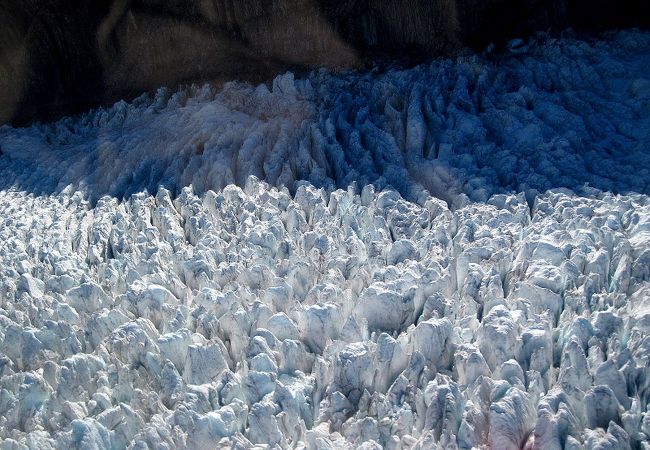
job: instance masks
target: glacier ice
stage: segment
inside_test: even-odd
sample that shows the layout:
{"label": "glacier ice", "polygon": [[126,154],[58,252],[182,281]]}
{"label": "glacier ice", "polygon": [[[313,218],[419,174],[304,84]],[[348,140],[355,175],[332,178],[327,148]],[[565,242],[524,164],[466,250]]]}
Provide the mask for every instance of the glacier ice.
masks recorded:
{"label": "glacier ice", "polygon": [[52,124],[0,132],[0,449],[125,448],[364,448],[411,449],[448,448],[650,448],[650,211],[648,157],[649,130],[647,69],[650,34],[628,30],[591,43],[567,39],[533,43],[496,64],[475,56],[383,73],[333,75],[319,72],[302,79],[282,75],[271,88],[232,84],[219,91],[206,87],[116,106]]}
{"label": "glacier ice", "polygon": [[[650,83],[647,78],[649,34],[627,30],[593,43],[571,39],[542,38],[523,53],[508,53],[494,57],[466,56],[455,61],[443,59],[412,68],[334,75],[321,71],[296,80],[291,73],[276,78],[272,84],[256,86],[233,82],[218,90],[208,85],[172,93],[162,88],[152,99],[146,95],[129,104],[124,102],[74,118],[20,130],[0,127],[0,177],[2,189],[11,186],[48,193],[58,192],[70,185],[84,188],[93,202],[106,195],[122,198],[147,189],[154,196],[162,184],[175,195],[191,183],[197,193],[220,190],[230,184],[243,185],[250,174],[277,186],[293,187],[296,181],[305,180],[318,187],[345,189],[352,183],[394,188],[409,200],[416,201],[425,191],[458,207],[468,198],[475,201],[487,201],[495,194],[524,191],[530,199],[535,193],[562,186],[590,196],[593,188],[601,191],[648,193],[650,172],[647,154]],[[611,226],[619,226],[614,215],[603,219]],[[97,229],[93,240],[104,239]]]}
{"label": "glacier ice", "polygon": [[[519,206],[529,209],[525,198],[513,194],[498,205],[471,203],[455,211],[439,205],[435,213],[394,193],[389,203],[368,192],[315,190],[302,199],[252,178],[244,189],[229,187],[230,194],[210,192],[198,196],[188,187],[171,203],[166,193],[155,197],[134,196],[121,202],[70,202],[67,191],[50,197],[3,190],[1,347],[2,352],[3,440],[16,446],[134,448],[260,445],[324,448],[379,446],[387,448],[428,448],[436,446],[511,448],[560,448],[564,445],[624,447],[625,442],[647,443],[648,367],[648,280],[643,272],[625,271],[625,284],[591,283],[618,270],[616,262],[601,266],[566,264],[579,251],[586,261],[620,258],[614,248],[626,247],[633,268],[647,246],[646,229],[630,218],[650,215],[650,203],[646,195],[583,197],[559,190],[538,195],[530,215],[519,215]],[[541,262],[557,269],[563,282],[550,289],[536,284],[536,272],[520,267]],[[391,246],[372,244],[386,241],[407,242],[420,256],[388,262]],[[103,226],[106,238],[96,249],[74,243],[78,234]],[[271,230],[278,219],[281,224],[272,236],[286,248],[280,255],[260,243],[260,230]],[[394,207],[420,221],[418,229],[390,227]],[[612,215],[626,217],[621,228],[593,227],[587,219]],[[320,210],[318,221],[304,220],[300,231],[285,226],[293,216],[308,217]],[[283,198],[268,215],[266,198]],[[167,217],[156,226],[141,217]],[[192,210],[193,221],[182,218],[185,210]],[[28,242],[23,251],[16,251],[17,242]],[[508,259],[492,256],[508,249]],[[106,213],[118,218],[105,222]],[[59,280],[70,273],[64,287]]]}

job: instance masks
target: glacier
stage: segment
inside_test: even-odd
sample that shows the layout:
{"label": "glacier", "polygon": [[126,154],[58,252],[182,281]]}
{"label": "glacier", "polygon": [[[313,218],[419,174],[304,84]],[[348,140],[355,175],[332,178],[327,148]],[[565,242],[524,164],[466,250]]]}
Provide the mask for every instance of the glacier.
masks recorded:
{"label": "glacier", "polygon": [[320,71],[298,78],[288,72],[267,85],[194,86],[174,93],[166,90],[49,124],[0,128],[0,449],[343,448],[380,449],[642,449],[650,446],[650,33],[630,30],[586,41],[570,35],[512,42],[507,52],[440,59],[411,68],[377,67],[369,71],[338,74]]}

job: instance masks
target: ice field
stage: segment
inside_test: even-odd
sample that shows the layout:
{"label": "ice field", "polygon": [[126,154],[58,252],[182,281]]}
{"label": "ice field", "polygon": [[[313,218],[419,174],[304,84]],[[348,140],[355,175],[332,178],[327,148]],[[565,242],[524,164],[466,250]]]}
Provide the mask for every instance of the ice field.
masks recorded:
{"label": "ice field", "polygon": [[625,31],[588,41],[569,36],[511,43],[506,52],[438,60],[409,69],[384,68],[362,73],[281,75],[268,86],[231,83],[221,88],[195,86],[173,94],[167,90],[51,124],[0,128],[0,449],[130,449],[295,448],[324,449],[650,449],[650,32]]}

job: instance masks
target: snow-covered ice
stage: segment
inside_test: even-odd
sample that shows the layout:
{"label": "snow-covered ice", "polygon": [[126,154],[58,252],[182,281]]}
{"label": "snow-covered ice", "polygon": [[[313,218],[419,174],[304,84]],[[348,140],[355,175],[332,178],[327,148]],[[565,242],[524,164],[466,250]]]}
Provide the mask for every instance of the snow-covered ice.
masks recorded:
{"label": "snow-covered ice", "polygon": [[545,39],[494,60],[476,56],[436,62],[407,70],[338,75],[315,73],[303,79],[280,75],[270,88],[231,84],[220,90],[206,87],[141,99],[47,125],[0,129],[0,449],[336,448],[391,449],[474,448],[519,449],[650,449],[650,33],[626,31],[593,42]]}

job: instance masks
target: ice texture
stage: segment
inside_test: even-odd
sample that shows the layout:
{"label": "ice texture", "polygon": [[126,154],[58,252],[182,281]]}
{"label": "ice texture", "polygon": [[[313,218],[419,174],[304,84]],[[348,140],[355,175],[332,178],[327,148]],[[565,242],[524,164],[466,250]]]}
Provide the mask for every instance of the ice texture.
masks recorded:
{"label": "ice texture", "polygon": [[[0,188],[15,187],[49,193],[58,192],[70,185],[84,188],[93,202],[105,195],[122,198],[146,189],[154,196],[161,184],[175,195],[191,184],[197,193],[220,190],[230,184],[243,185],[250,174],[278,187],[293,187],[295,180],[306,180],[317,187],[346,189],[354,181],[361,187],[373,184],[379,190],[390,186],[407,199],[416,202],[423,191],[458,206],[467,198],[484,202],[497,193],[544,191],[561,186],[589,196],[593,187],[600,191],[649,193],[650,165],[647,156],[650,125],[649,33],[623,31],[593,42],[543,36],[525,46],[526,51],[438,60],[409,69],[393,69],[334,75],[319,71],[298,80],[289,72],[267,85],[228,83],[222,90],[206,85],[173,93],[161,88],[152,98],[145,95],[130,104],[124,102],[77,117],[19,130],[0,127]],[[396,245],[390,258],[406,258],[412,249]],[[611,227],[621,226],[614,215],[605,219]]]}
{"label": "ice texture", "polygon": [[650,208],[648,162],[650,84],[646,81],[650,44],[648,33],[627,31],[590,43],[568,39],[537,42],[494,63],[479,56],[380,73],[277,78],[272,89],[233,84],[217,92],[207,88],[117,106],[49,125],[0,131],[0,449],[336,448],[389,449],[483,448],[518,449],[650,448]]}

